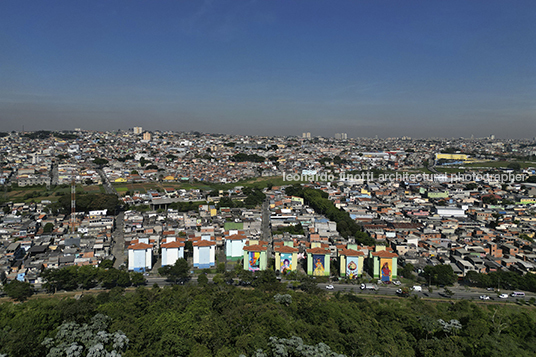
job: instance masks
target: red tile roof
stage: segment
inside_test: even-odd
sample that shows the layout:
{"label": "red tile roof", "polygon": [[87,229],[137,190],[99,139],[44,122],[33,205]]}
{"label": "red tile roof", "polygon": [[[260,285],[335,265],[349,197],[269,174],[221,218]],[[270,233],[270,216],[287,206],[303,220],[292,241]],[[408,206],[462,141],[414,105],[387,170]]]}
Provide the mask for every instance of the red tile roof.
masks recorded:
{"label": "red tile roof", "polygon": [[165,243],[160,246],[163,248],[175,248],[184,247],[185,245],[186,244],[178,241],[173,241],[171,242]]}
{"label": "red tile roof", "polygon": [[252,251],[256,252],[265,251],[267,250],[267,247],[259,245],[252,245],[250,246],[246,246],[242,249],[244,250],[247,251]]}
{"label": "red tile roof", "polygon": [[297,248],[295,248],[287,246],[278,246],[273,248],[275,252],[284,253],[296,253],[300,250]]}
{"label": "red tile roof", "polygon": [[395,253],[392,253],[385,250],[381,250],[383,251],[374,252],[370,253],[374,256],[381,258],[390,258],[397,257],[399,256]]}
{"label": "red tile roof", "polygon": [[350,256],[363,256],[365,255],[364,252],[350,249],[342,249],[339,251],[339,255]]}
{"label": "red tile roof", "polygon": [[227,240],[241,240],[246,239],[248,238],[244,235],[240,234],[233,234],[235,235],[231,235],[225,238]]}
{"label": "red tile roof", "polygon": [[204,240],[199,240],[195,242],[193,242],[193,246],[204,247],[212,246],[216,245],[216,242],[212,241]]}
{"label": "red tile roof", "polygon": [[127,248],[130,250],[130,249],[135,250],[145,250],[151,248],[153,248],[153,246],[149,244],[141,243],[138,243],[131,245]]}
{"label": "red tile roof", "polygon": [[326,254],[324,255],[330,254],[330,251],[327,249],[319,247],[315,247],[317,248],[307,249],[306,251],[307,253],[312,254]]}

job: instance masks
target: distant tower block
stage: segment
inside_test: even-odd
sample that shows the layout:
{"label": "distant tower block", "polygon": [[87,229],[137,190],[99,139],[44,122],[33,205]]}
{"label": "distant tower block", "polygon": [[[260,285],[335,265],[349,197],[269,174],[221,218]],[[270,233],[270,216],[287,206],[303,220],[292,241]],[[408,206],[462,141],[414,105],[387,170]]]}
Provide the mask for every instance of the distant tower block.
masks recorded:
{"label": "distant tower block", "polygon": [[144,132],[143,135],[143,140],[148,141],[152,140],[151,139],[151,133],[147,132]]}
{"label": "distant tower block", "polygon": [[142,134],[143,132],[143,131],[142,127],[135,127],[133,128],[134,134]]}

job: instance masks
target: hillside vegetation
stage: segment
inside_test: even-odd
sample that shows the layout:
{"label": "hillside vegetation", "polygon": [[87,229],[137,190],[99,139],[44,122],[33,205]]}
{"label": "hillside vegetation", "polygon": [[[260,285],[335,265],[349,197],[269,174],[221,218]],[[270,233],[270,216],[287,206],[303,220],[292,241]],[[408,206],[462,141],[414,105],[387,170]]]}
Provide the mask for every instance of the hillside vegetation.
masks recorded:
{"label": "hillside vegetation", "polygon": [[[140,288],[126,293],[120,287],[95,295],[86,295],[79,299],[39,298],[20,304],[5,303],[0,306],[0,353],[9,356],[31,356],[62,355],[61,348],[77,348],[84,352],[98,349],[117,350],[125,356],[322,356],[343,354],[349,356],[531,356],[536,352],[536,311],[532,308],[513,305],[477,304],[469,301],[449,302],[429,302],[418,299],[364,299],[351,294],[339,293],[332,295],[321,293],[309,294],[285,290],[280,284],[269,282],[256,288],[246,290],[224,284],[210,284],[204,287],[192,285],[167,287]],[[111,337],[98,346],[94,344],[103,336]],[[106,324],[96,325],[101,319],[106,319]]]}

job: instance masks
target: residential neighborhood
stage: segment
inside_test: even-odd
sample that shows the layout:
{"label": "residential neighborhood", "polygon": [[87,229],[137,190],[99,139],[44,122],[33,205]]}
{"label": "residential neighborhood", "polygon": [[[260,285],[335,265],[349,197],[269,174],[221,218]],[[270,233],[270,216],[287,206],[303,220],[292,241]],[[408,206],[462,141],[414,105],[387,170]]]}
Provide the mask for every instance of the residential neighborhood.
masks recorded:
{"label": "residential neighborhood", "polygon": [[[486,273],[507,271],[522,275],[536,272],[536,187],[534,183],[536,163],[520,165],[512,156],[535,157],[534,141],[475,139],[438,140],[386,139],[342,139],[295,137],[246,137],[192,133],[155,132],[145,135],[124,131],[112,133],[76,131],[62,134],[42,133],[36,136],[12,133],[0,138],[4,195],[0,217],[0,272],[4,281],[17,280],[39,285],[45,283],[39,274],[44,270],[70,266],[99,265],[105,260],[112,260],[116,268],[156,275],[159,267],[173,265],[180,258],[186,259],[194,271],[214,268],[221,262],[230,270],[236,265],[253,272],[271,269],[282,276],[294,270],[309,275],[340,279],[361,279],[384,283],[397,282],[405,265],[410,264],[416,277],[428,266],[448,265],[462,283],[469,272]],[[348,233],[347,222],[337,222],[299,195],[288,194],[296,186],[320,192],[338,211],[344,212],[360,231],[359,237]],[[117,197],[117,205],[90,210],[85,203],[89,196],[106,194]],[[26,196],[12,195],[17,190],[26,190]],[[49,192],[31,194],[32,187]],[[494,166],[500,160],[515,163]]]}

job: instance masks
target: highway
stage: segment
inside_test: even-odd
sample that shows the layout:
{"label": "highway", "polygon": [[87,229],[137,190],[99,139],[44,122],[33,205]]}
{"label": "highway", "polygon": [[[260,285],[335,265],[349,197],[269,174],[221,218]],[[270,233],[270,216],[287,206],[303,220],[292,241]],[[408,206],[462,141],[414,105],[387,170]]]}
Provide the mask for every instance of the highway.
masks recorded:
{"label": "highway", "polygon": [[[450,299],[455,300],[466,299],[470,300],[472,299],[479,300],[480,295],[486,295],[490,296],[490,301],[504,301],[506,300],[515,301],[516,298],[510,296],[506,299],[500,299],[497,292],[487,291],[485,289],[460,287],[449,287],[449,290],[454,293]],[[386,285],[380,285],[377,291],[367,291],[361,290],[359,285],[343,284],[332,284],[334,289],[329,291],[337,292],[338,291],[351,291],[358,294],[369,295],[376,295],[393,296],[397,295],[395,291],[401,287],[392,284]],[[442,299],[449,298],[444,292],[444,288],[439,288],[433,287],[433,292],[431,293],[424,286],[422,292],[411,292],[410,295],[414,295],[425,298],[435,298]],[[526,293],[525,300],[527,300],[533,297],[536,298],[536,294],[532,293]],[[512,290],[501,290],[501,293],[506,293],[510,294]],[[328,284],[319,284],[324,290]]]}
{"label": "highway", "polygon": [[[411,292],[410,296],[414,295],[423,298],[449,299],[454,300],[459,300],[463,299],[470,300],[479,300],[480,295],[487,295],[491,297],[487,302],[493,301],[497,302],[516,301],[517,298],[509,296],[506,300],[498,298],[498,293],[477,288],[453,287],[448,287],[454,294],[450,298],[444,293],[444,289],[440,288],[434,288],[431,294],[426,287],[422,292]],[[325,288],[329,283],[317,284],[320,288],[324,289],[328,292],[352,292],[359,295],[368,296],[398,296],[395,291],[401,287],[390,284],[391,285],[381,285],[377,291],[373,291],[361,290],[359,285],[332,283],[334,290],[329,290]],[[151,286],[155,283],[162,287],[168,285],[172,285],[165,278],[149,276],[147,279],[147,286]],[[533,297],[536,298],[536,294],[532,293],[526,293],[525,300],[528,300]],[[501,293],[506,293],[510,294],[513,291],[507,290],[501,290]],[[195,275],[192,279],[193,283],[198,279]],[[288,281],[283,281],[282,284],[288,284]]]}

